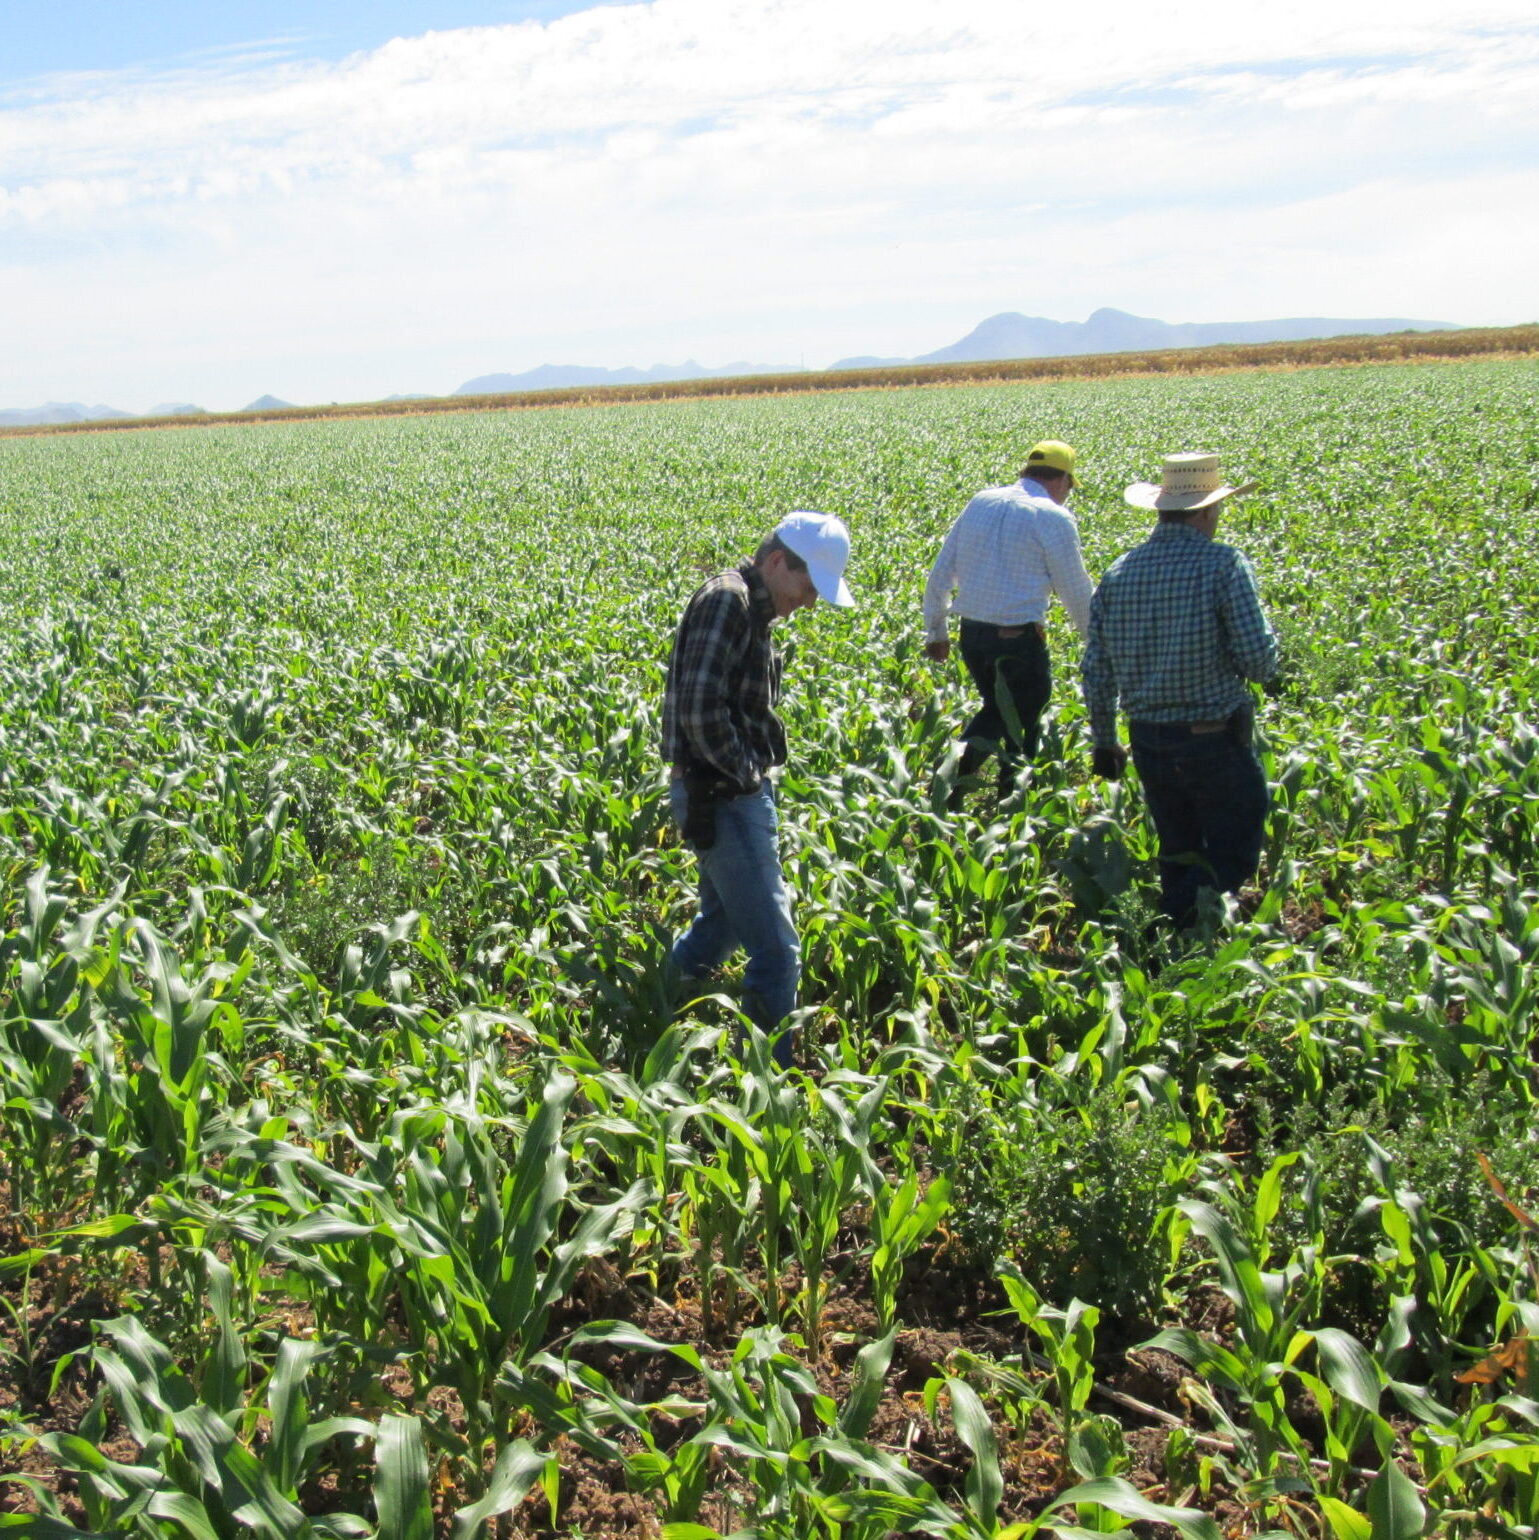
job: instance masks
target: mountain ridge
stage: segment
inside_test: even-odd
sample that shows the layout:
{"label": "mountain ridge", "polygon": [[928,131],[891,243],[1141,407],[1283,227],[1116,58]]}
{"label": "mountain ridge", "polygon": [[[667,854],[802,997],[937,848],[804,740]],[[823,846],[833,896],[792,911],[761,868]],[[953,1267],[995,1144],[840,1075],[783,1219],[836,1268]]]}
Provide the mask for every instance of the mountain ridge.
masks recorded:
{"label": "mountain ridge", "polygon": [[[1006,311],[983,320],[959,341],[912,358],[868,355],[840,359],[821,372],[800,366],[754,364],[740,361],[709,369],[690,358],[681,364],[657,364],[649,368],[543,364],[520,373],[491,373],[470,379],[443,397],[414,393],[386,398],[397,401],[739,377],[864,370],[915,365],[979,362],[1210,347],[1234,344],[1320,340],[1340,336],[1464,330],[1456,323],[1398,318],[1289,318],[1244,322],[1170,323],[1102,306],[1084,322],[1063,322]],[[103,405],[49,402],[35,408],[0,409],[0,427],[59,425],[145,416],[202,415],[205,409],[187,403],[165,404],[141,414]],[[248,404],[243,411],[277,411],[291,404],[266,394]]]}
{"label": "mountain ridge", "polygon": [[1345,335],[1380,335],[1400,331],[1460,330],[1454,323],[1393,318],[1285,318],[1247,322],[1170,323],[1103,306],[1083,322],[1062,322],[1006,311],[987,318],[956,343],[910,359],[869,361],[858,359],[842,360],[830,366],[832,370],[912,363],[981,362],[1015,358],[1058,357],[1105,353],[1154,351],[1233,344],[1313,340]]}

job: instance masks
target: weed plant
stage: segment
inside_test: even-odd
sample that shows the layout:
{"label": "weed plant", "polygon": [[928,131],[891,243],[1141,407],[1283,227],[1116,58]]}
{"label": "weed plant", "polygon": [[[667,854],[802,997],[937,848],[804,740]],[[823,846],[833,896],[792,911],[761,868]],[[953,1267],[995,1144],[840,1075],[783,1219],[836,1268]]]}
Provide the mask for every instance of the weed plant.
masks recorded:
{"label": "weed plant", "polygon": [[1169,1215],[1175,1200],[1191,1187],[1193,1161],[1169,1139],[1168,1116],[1106,1089],[1074,1109],[1056,1110],[1029,1103],[974,1112],[955,1178],[952,1225],[960,1242],[986,1272],[1008,1259],[1048,1304],[1061,1308],[1078,1298],[1108,1315],[1134,1321],[1157,1313],[1171,1261]]}

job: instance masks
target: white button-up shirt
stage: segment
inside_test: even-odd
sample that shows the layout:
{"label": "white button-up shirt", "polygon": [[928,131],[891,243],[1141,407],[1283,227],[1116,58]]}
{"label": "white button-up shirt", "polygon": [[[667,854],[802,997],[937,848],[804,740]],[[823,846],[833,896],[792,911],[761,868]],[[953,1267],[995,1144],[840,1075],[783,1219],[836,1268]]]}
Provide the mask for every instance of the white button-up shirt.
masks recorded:
{"label": "white button-up shirt", "polygon": [[956,590],[955,612],[962,618],[1009,627],[1044,622],[1052,593],[1057,592],[1082,638],[1087,638],[1093,586],[1084,565],[1075,518],[1031,478],[1023,478],[1014,485],[988,489],[973,498],[949,531],[926,583],[923,606],[926,640],[939,642],[947,637],[948,599]]}

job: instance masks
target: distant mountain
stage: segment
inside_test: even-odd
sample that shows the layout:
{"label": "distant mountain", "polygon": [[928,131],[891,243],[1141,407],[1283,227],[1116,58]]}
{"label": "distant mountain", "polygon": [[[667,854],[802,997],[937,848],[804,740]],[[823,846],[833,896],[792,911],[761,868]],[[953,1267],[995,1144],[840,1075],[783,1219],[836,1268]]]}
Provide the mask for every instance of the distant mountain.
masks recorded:
{"label": "distant mountain", "polygon": [[865,369],[896,366],[910,363],[910,359],[894,357],[858,356],[842,360],[830,366],[831,369]]}
{"label": "distant mountain", "polygon": [[1062,322],[1010,312],[989,317],[958,342],[909,360],[850,358],[831,364],[833,370],[865,368],[898,363],[943,363],[1161,350],[1229,344],[1308,340],[1347,335],[1378,335],[1401,331],[1431,331],[1459,329],[1452,323],[1403,319],[1349,319],[1297,318],[1249,322],[1169,323],[1102,307],[1085,322]]}
{"label": "distant mountain", "polygon": [[[1083,322],[1060,322],[1009,311],[987,318],[956,343],[913,358],[862,356],[844,358],[829,366],[829,370],[861,370],[895,366],[1165,350],[1233,344],[1312,340],[1347,335],[1378,335],[1407,331],[1427,332],[1460,330],[1456,323],[1395,318],[1352,319],[1296,318],[1244,322],[1172,323],[1102,307]],[[688,359],[678,365],[660,364],[647,369],[545,364],[519,374],[495,373],[470,379],[451,394],[465,396],[806,372],[803,366],[754,364],[741,361],[710,369]],[[0,427],[63,424],[141,416],[105,405],[50,402],[31,409],[0,409]],[[146,417],[209,415],[204,409],[188,403],[164,403],[153,408]],[[241,410],[264,412],[290,408],[292,404],[267,393]],[[391,402],[434,398],[414,393],[387,397]]]}
{"label": "distant mountain", "polygon": [[0,409],[0,426],[19,426],[50,425],[125,418],[134,414],[104,405],[86,406],[80,403],[67,403],[49,402],[39,407],[28,409]]}
{"label": "distant mountain", "polygon": [[454,395],[501,394],[582,387],[681,381],[690,379],[804,372],[797,366],[756,364],[737,362],[716,368],[706,368],[691,360],[679,365],[658,365],[646,370],[630,367],[615,369],[575,365],[543,365],[520,374],[490,374],[467,381],[454,391]]}

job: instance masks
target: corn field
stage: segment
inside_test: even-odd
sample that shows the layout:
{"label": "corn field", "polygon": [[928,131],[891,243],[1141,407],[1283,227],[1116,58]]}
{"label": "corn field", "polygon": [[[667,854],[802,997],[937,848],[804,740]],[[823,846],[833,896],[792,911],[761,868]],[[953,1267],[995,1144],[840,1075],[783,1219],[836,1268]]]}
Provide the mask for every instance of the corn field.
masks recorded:
{"label": "corn field", "polygon": [[[982,1540],[1117,1533],[1382,1539],[1539,1535],[1539,1185],[1534,1048],[1539,933],[1539,365],[1523,360],[852,393],[1,440],[0,464],[0,1532],[32,1536],[875,1540],[895,1533]],[[1182,945],[1150,951],[1155,841],[1136,784],[1092,780],[1072,628],[1054,616],[1055,697],[1041,754],[1017,797],[945,808],[966,680],[923,657],[918,595],[941,537],[972,492],[1013,478],[1029,442],[1070,440],[1083,470],[1074,503],[1092,575],[1146,533],[1120,492],[1176,449],[1210,449],[1261,490],[1228,512],[1221,534],[1250,555],[1286,654],[1283,692],[1260,712],[1273,804],[1260,883]],[[694,903],[694,859],[671,831],[656,737],[669,640],[688,593],[800,506],[838,512],[852,528],[854,612],[817,608],[783,626],[791,759],[780,786],[783,851],[805,953],[797,1069],[783,1074],[739,1015],[733,973],[680,1000],[663,964]]]}

